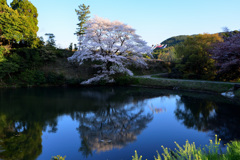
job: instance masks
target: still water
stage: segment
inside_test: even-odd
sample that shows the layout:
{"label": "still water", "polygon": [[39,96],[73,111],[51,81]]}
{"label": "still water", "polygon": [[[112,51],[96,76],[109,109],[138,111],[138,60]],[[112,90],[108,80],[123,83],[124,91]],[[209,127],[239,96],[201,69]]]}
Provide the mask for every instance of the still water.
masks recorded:
{"label": "still water", "polygon": [[50,160],[52,156],[57,155],[66,156],[66,160],[130,160],[135,150],[146,159],[151,160],[156,153],[157,149],[161,154],[162,150],[161,145],[173,149],[176,147],[174,141],[178,142],[182,146],[186,141],[195,142],[197,146],[203,146],[209,143],[209,139],[214,139],[216,133],[222,140],[223,145],[231,140],[240,139],[240,103],[236,100],[209,94],[161,90],[157,89],[116,87],[95,87],[93,88],[43,88],[21,89],[0,89],[0,159],[7,160],[17,159],[32,160]]}

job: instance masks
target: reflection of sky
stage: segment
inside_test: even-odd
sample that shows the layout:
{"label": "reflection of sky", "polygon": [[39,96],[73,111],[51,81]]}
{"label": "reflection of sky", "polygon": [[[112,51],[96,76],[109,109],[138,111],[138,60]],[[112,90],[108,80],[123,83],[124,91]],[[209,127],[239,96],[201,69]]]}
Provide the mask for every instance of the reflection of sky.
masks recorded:
{"label": "reflection of sky", "polygon": [[78,150],[81,144],[80,138],[79,134],[76,129],[77,128],[79,124],[77,121],[73,121],[70,116],[62,116],[58,118],[58,124],[57,129],[58,127],[57,133],[50,133],[48,132],[49,128],[46,129],[46,132],[43,132],[42,139],[42,147],[43,145],[42,154],[37,158],[40,160],[46,159],[46,160],[51,158],[53,156],[59,155],[63,156],[67,155],[67,159],[72,160],[77,158],[75,157],[79,157],[81,156],[78,152]]}
{"label": "reflection of sky", "polygon": [[[122,159],[131,159],[131,157],[134,153],[134,150],[137,150],[139,154],[143,155],[143,159],[152,159],[155,154],[157,149],[161,154],[162,150],[161,145],[165,147],[169,147],[173,149],[176,147],[173,141],[175,141],[182,146],[188,139],[190,143],[195,142],[197,146],[202,145],[202,146],[209,143],[210,136],[208,133],[200,132],[196,130],[192,129],[188,129],[176,119],[174,112],[176,108],[176,104],[180,97],[178,96],[165,96],[163,97],[153,98],[144,100],[144,102],[138,102],[143,104],[145,111],[144,116],[148,113],[152,113],[151,109],[147,106],[153,106],[157,108],[164,108],[167,110],[158,114],[154,114],[153,120],[148,123],[146,128],[137,136],[137,140],[120,149],[114,149],[110,151],[102,152],[98,153],[95,151],[93,151],[93,156],[89,155],[88,159],[99,159],[97,160],[106,159],[113,160],[117,158]],[[44,133],[43,131],[42,139],[42,143],[43,147],[42,151],[42,155],[39,156],[38,160],[46,159],[50,159],[51,156],[56,155],[66,155],[68,160],[84,159],[79,151],[81,144],[80,136],[77,130],[79,126],[79,122],[70,118],[71,117],[66,115],[62,116],[58,120],[57,133],[48,133],[48,127]],[[136,105],[143,106],[137,103],[129,103],[123,107],[126,108]]]}

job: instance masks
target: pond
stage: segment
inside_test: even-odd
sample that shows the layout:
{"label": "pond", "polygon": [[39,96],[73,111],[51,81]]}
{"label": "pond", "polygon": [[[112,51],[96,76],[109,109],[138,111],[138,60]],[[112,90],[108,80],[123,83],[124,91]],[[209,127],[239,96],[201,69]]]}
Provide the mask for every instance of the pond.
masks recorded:
{"label": "pond", "polygon": [[161,145],[172,149],[176,148],[174,142],[183,145],[187,139],[190,143],[195,142],[197,146],[203,146],[209,143],[210,139],[214,140],[216,133],[222,140],[222,144],[225,144],[231,140],[240,139],[240,105],[239,101],[215,95],[208,94],[145,88],[125,87],[88,87],[84,88],[48,88],[0,89],[0,159],[7,160],[14,159],[35,160],[50,160],[52,156],[57,155],[66,156],[66,160],[77,160],[81,159],[98,160],[130,160],[135,150],[145,159],[152,160],[157,151],[162,152]]}

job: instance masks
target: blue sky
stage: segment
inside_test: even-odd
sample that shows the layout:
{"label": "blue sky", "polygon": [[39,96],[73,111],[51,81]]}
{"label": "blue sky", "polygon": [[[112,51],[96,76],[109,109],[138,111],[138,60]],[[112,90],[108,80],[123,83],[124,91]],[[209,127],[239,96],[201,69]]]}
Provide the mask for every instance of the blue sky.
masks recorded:
{"label": "blue sky", "polygon": [[[68,47],[71,42],[77,43],[77,39],[74,33],[76,31],[78,20],[75,11],[78,7],[78,5],[83,4],[90,5],[91,17],[95,15],[113,20],[118,20],[132,26],[141,37],[150,45],[162,42],[164,40],[172,36],[183,35],[188,35],[202,33],[212,33],[221,32],[223,27],[227,27],[231,30],[240,30],[240,24],[239,18],[240,14],[240,0],[29,0],[37,7],[39,16],[38,18],[39,26],[38,36],[43,36],[46,40],[45,33],[53,33],[56,37],[56,44],[61,47],[64,48]],[[7,0],[9,4],[13,0]]]}

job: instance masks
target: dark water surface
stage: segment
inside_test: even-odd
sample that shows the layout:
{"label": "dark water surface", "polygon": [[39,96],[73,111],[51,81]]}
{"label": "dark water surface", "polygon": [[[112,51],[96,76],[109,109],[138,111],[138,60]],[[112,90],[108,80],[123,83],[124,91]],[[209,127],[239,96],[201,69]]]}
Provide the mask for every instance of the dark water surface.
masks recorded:
{"label": "dark water surface", "polygon": [[174,141],[178,142],[182,146],[186,141],[195,142],[197,146],[208,144],[210,139],[214,139],[216,133],[221,138],[223,144],[235,139],[240,139],[240,104],[237,100],[233,100],[218,96],[209,94],[185,92],[177,92],[157,89],[116,87],[96,87],[92,88],[43,88],[21,89],[0,89],[0,159],[7,160],[17,159],[32,160],[50,160],[52,156],[57,155],[67,156],[66,160],[80,160],[84,159],[95,160],[130,160],[135,150],[145,159],[152,160],[157,151],[162,152],[161,144],[162,146],[174,149],[176,147]]}

